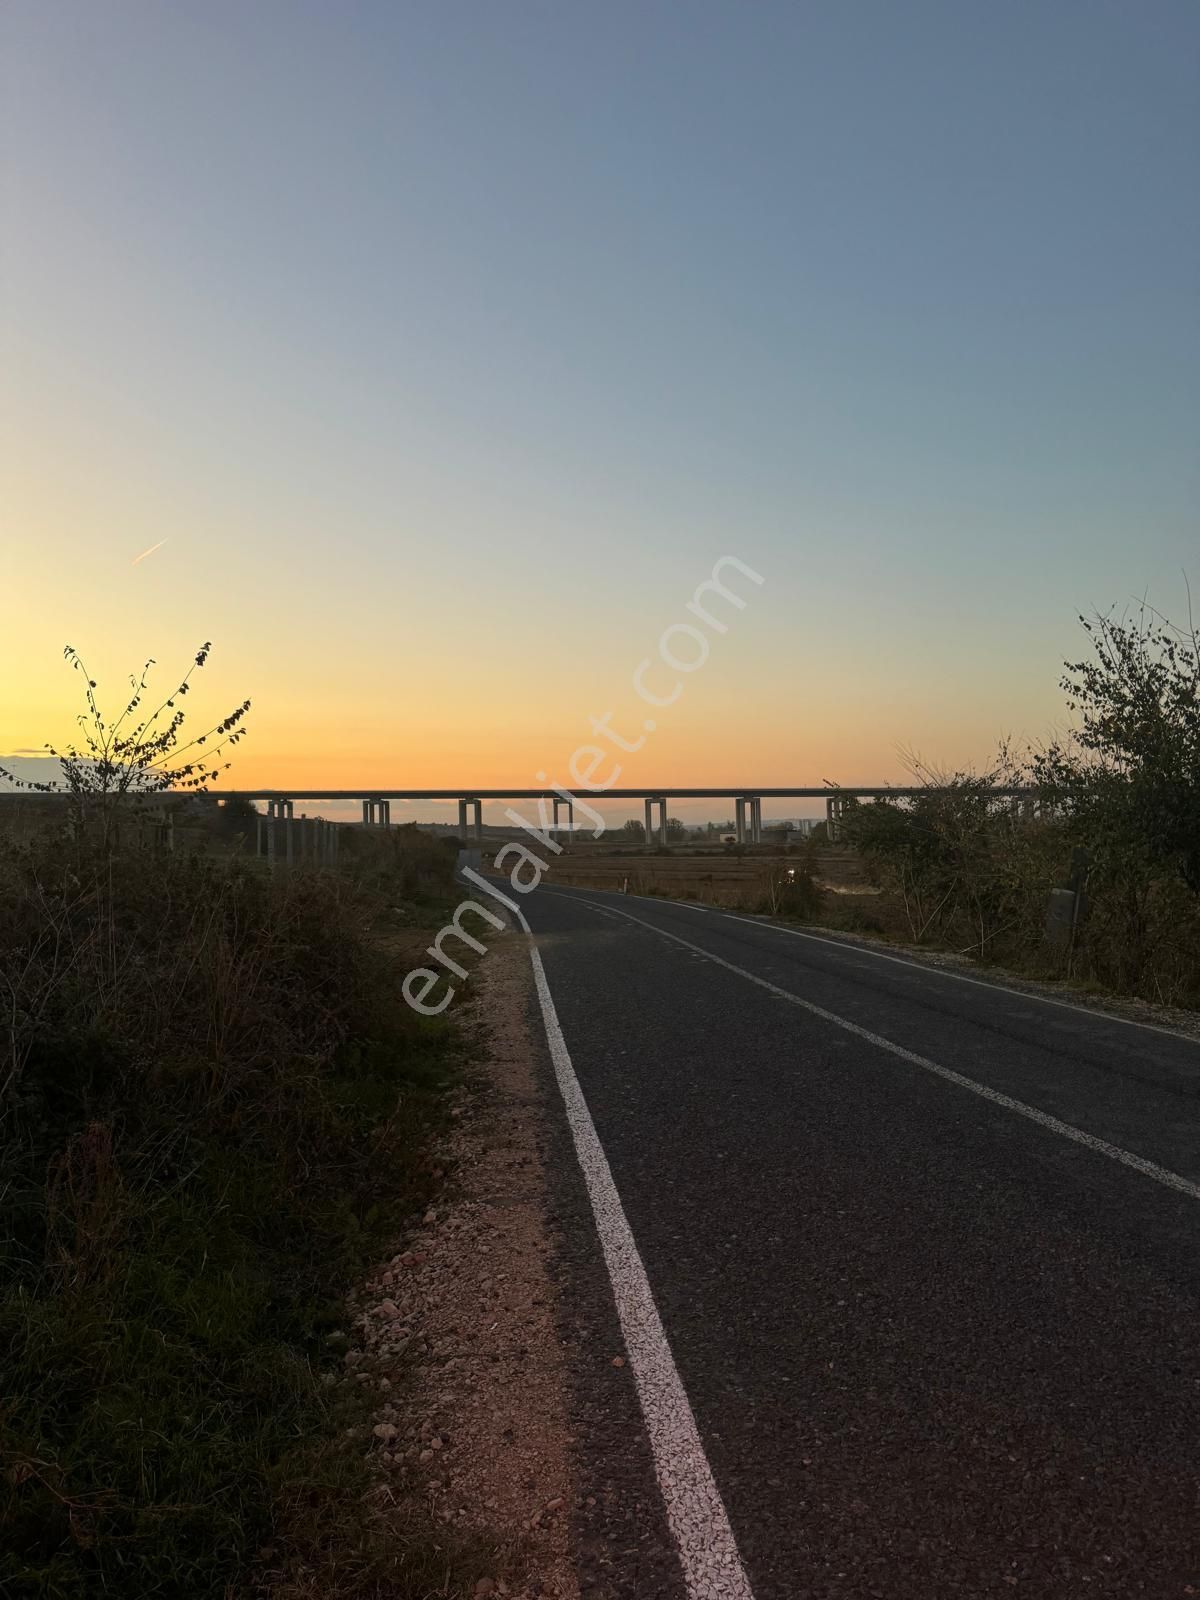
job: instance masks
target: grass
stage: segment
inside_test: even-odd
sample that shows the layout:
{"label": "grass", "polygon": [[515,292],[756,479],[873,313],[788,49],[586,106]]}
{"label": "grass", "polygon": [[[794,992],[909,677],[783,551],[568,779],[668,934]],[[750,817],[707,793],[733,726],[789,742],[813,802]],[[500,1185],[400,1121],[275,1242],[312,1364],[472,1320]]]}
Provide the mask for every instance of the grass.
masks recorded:
{"label": "grass", "polygon": [[439,920],[452,895],[452,852],[412,829],[353,841],[339,873],[297,872],[271,881],[254,861],[135,853],[111,860],[51,833],[0,852],[0,975],[11,1003],[0,1110],[0,1591],[7,1597],[307,1595],[421,1597],[448,1592],[458,1562],[473,1559],[401,1524],[373,1494],[353,1405],[321,1380],[341,1360],[344,1293],[394,1239],[403,1219],[425,1203],[429,1182],[422,1151],[464,1057],[453,1025],[417,1018],[402,1005],[389,928]]}

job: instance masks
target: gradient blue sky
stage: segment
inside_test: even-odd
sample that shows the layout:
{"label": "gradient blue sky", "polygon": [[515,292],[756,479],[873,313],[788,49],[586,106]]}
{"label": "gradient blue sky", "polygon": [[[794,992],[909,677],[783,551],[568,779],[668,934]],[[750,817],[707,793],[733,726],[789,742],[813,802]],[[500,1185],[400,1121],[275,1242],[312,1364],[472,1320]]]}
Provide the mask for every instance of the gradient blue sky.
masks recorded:
{"label": "gradient blue sky", "polygon": [[0,753],[58,734],[71,691],[57,658],[69,639],[113,681],[146,654],[181,660],[196,640],[214,638],[213,693],[257,704],[242,781],[529,782],[587,736],[587,714],[632,704],[628,676],[722,552],[741,556],[769,580],[626,774],[629,781],[807,783],[897,778],[901,744],[948,764],[985,759],[1000,734],[1038,736],[1061,717],[1057,664],[1078,649],[1074,613],[1141,594],[1177,614],[1198,564],[1200,8],[1191,3],[893,4],[9,4],[3,10],[3,561],[7,621],[0,643]]}

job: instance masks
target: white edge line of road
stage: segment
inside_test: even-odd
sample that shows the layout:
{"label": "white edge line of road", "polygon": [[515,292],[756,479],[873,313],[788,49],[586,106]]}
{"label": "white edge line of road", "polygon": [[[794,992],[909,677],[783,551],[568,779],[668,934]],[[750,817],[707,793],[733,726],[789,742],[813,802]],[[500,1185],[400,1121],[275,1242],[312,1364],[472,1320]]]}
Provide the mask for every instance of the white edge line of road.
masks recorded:
{"label": "white edge line of road", "polygon": [[[1200,1200],[1200,1184],[979,1082],[931,1060],[795,994],[675,934],[615,907],[604,907],[616,915],[683,946],[785,1000],[895,1056],[1021,1116],[1057,1134],[1194,1199]],[[564,895],[599,910],[597,903],[560,891]]]}
{"label": "white edge line of road", "polygon": [[[1200,1047],[1200,1038],[1166,1025],[1147,1022],[1035,992],[1015,989],[998,980],[974,977],[879,950],[871,946],[790,927],[761,918],[742,916],[723,908],[652,896],[628,896],[678,908],[703,912],[765,930],[803,939],[849,953],[889,962],[928,976],[967,984],[1020,999],[1065,1009],[1096,1020],[1135,1027]],[[545,885],[553,893],[579,895],[560,887]],[[596,893],[616,893],[616,891],[584,891]]]}
{"label": "white edge line of road", "polygon": [[548,1046],[598,1232],[637,1389],[670,1529],[677,1545],[688,1600],[753,1600],[751,1588],[651,1291],[648,1278],[597,1133],[571,1061],[541,959],[529,924],[517,904],[502,896],[526,935]]}

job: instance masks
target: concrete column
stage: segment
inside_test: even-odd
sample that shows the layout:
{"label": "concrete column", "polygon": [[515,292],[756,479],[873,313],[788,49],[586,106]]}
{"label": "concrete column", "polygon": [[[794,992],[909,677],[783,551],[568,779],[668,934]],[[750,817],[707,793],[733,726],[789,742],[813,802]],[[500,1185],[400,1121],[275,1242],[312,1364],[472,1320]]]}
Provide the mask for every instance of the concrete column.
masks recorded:
{"label": "concrete column", "polygon": [[735,797],[735,822],[736,840],[739,845],[744,845],[746,841],[746,800],[742,797]]}
{"label": "concrete column", "polygon": [[826,802],[826,817],[827,837],[831,843],[837,838],[837,824],[836,801],[831,795]]}
{"label": "concrete column", "polygon": [[255,852],[260,858],[265,852],[265,830],[266,820],[262,814],[256,812]]}
{"label": "concrete column", "polygon": [[[555,796],[552,802],[552,836],[559,841],[564,834],[569,841],[573,833],[573,800]],[[560,807],[566,812],[566,830],[562,828],[560,824]]]}
{"label": "concrete column", "polygon": [[277,856],[277,841],[276,830],[278,826],[278,817],[272,812],[266,820],[266,853],[270,870],[274,872]]}
{"label": "concrete column", "polygon": [[652,827],[653,803],[651,797],[646,797],[644,804],[644,832],[645,844],[649,847],[652,837]]}
{"label": "concrete column", "polygon": [[460,804],[460,823],[464,844],[470,843],[473,848],[482,848],[482,802],[476,798],[467,796]]}
{"label": "concrete column", "polygon": [[293,818],[294,811],[292,799],[284,799],[281,803],[284,809],[283,813],[289,820]]}
{"label": "concrete column", "polygon": [[295,851],[295,841],[294,837],[295,827],[294,819],[288,814],[282,819],[285,841],[285,855],[286,865],[290,868],[294,865]]}
{"label": "concrete column", "polygon": [[750,811],[750,832],[751,842],[757,844],[762,843],[761,798],[753,797],[748,800]]}
{"label": "concrete column", "polygon": [[658,829],[658,835],[657,842],[660,847],[665,847],[667,843],[667,803],[665,797],[658,797],[657,802],[659,808]]}

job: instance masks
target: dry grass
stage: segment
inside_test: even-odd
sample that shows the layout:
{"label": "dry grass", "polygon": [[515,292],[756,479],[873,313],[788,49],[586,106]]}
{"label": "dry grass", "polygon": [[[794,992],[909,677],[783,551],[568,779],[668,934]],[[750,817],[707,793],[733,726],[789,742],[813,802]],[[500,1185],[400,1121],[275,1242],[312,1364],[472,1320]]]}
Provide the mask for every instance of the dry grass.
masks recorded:
{"label": "dry grass", "polygon": [[619,853],[573,846],[554,862],[548,881],[552,884],[694,900],[735,909],[777,911],[784,885],[806,878],[814,887],[807,903],[812,910],[830,896],[857,895],[873,900],[877,892],[867,881],[855,853],[832,847],[719,849],[697,850],[682,846],[661,852],[636,850]]}
{"label": "dry grass", "polygon": [[459,1053],[454,1031],[440,1019],[424,1023],[403,1006],[386,934],[423,915],[435,926],[451,893],[452,852],[401,829],[350,848],[345,872],[298,871],[271,879],[257,862],[229,854],[109,854],[53,831],[0,846],[0,1004],[4,1021],[0,1084],[0,1437],[0,1589],[6,1596],[231,1595],[252,1592],[267,1563],[300,1592],[307,1573],[319,1572],[324,1595],[418,1597],[445,1593],[452,1557],[391,1526],[371,1500],[362,1449],[346,1434],[355,1419],[330,1403],[321,1370],[337,1359],[343,1292],[429,1190],[422,1151]]}

